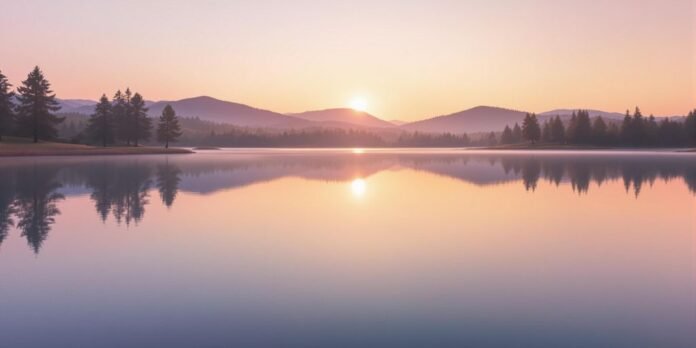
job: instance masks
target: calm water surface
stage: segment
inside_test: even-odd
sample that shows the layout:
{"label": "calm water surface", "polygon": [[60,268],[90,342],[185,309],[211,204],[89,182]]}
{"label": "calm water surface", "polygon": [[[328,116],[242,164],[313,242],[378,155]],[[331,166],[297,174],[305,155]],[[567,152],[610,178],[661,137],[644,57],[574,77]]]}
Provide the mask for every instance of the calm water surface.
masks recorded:
{"label": "calm water surface", "polygon": [[696,155],[669,153],[514,153],[465,151],[227,150],[177,156],[22,158],[0,159],[0,347],[343,347],[696,347]]}

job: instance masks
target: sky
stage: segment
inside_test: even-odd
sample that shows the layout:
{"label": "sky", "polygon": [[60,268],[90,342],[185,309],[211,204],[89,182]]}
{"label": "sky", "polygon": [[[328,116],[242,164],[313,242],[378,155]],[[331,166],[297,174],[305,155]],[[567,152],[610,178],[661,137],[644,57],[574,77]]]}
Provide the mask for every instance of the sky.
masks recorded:
{"label": "sky", "polygon": [[205,95],[280,112],[295,112],[360,104],[377,117],[409,121],[455,112],[480,105],[489,105],[536,112],[560,108],[586,108],[621,112],[639,105],[645,114],[681,115],[696,107],[696,0],[629,0],[596,1],[576,0],[420,1],[398,0],[366,1],[275,1],[253,0],[225,1],[131,1],[74,1],[3,0],[0,13],[0,70],[17,86],[35,65],[42,67],[59,98],[98,99],[103,92],[111,96],[116,89],[129,87],[151,100],[170,100]]}

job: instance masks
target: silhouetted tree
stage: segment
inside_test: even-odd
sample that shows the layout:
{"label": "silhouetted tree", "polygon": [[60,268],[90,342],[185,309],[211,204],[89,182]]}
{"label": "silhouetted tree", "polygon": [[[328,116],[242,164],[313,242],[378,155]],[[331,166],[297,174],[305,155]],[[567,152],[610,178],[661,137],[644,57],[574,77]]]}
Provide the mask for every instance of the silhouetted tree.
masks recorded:
{"label": "silhouetted tree", "polygon": [[93,141],[99,143],[104,147],[114,142],[115,134],[115,125],[112,112],[112,104],[104,94],[102,96],[99,102],[95,107],[95,111],[88,121],[88,124],[86,130],[88,137]]}
{"label": "silhouetted tree", "polygon": [[533,145],[541,139],[541,130],[537,119],[535,114],[526,114],[526,115],[523,121],[522,131],[524,139],[531,142]]}
{"label": "silhouetted tree", "polygon": [[18,120],[18,125],[21,135],[31,136],[36,144],[41,139],[54,139],[57,135],[57,125],[61,123],[64,119],[53,114],[60,109],[59,103],[55,99],[55,95],[51,89],[49,81],[46,80],[38,65],[21,84],[23,85],[17,88],[19,104],[17,108]]}
{"label": "silhouetted tree", "polygon": [[178,187],[180,180],[179,176],[181,172],[177,166],[166,164],[158,166],[157,170],[156,185],[159,191],[162,201],[167,207],[171,207],[174,201],[178,191]]}
{"label": "silhouetted tree", "polygon": [[632,132],[631,136],[632,142],[634,146],[639,146],[645,144],[645,128],[644,119],[640,110],[637,106],[635,110],[632,121]]}
{"label": "silhouetted tree", "polygon": [[513,143],[520,143],[523,141],[523,137],[522,130],[518,124],[516,122],[515,124],[512,131],[513,137]]}
{"label": "silhouetted tree", "polygon": [[572,135],[569,140],[571,143],[580,144],[589,144],[592,140],[592,127],[590,117],[588,112],[583,110],[578,110],[574,117],[571,121],[572,125],[572,131],[570,134]]}
{"label": "silhouetted tree", "polygon": [[506,125],[501,135],[501,144],[512,144],[514,141],[514,137],[512,133],[512,131],[510,127]]}
{"label": "silhouetted tree", "polygon": [[557,116],[552,120],[551,129],[551,140],[552,142],[561,144],[565,142],[565,130],[564,125],[559,116]]}
{"label": "silhouetted tree", "polygon": [[594,143],[597,144],[603,145],[607,144],[607,126],[602,117],[601,116],[597,116],[594,121],[592,127],[592,138]]}
{"label": "silhouetted tree", "polygon": [[495,132],[490,132],[487,137],[487,142],[489,146],[494,146],[498,144],[497,138],[496,137]]}
{"label": "silhouetted tree", "polygon": [[696,146],[696,109],[692,110],[694,111],[689,112],[684,122],[684,136],[685,142],[687,146]]}
{"label": "silhouetted tree", "polygon": [[2,141],[2,136],[10,133],[14,122],[14,105],[13,100],[14,94],[11,90],[11,85],[4,74],[0,71],[0,141]]}
{"label": "silhouetted tree", "polygon": [[130,110],[132,114],[133,126],[133,134],[134,146],[138,146],[140,141],[147,141],[151,137],[152,129],[151,121],[147,115],[147,109],[145,106],[145,102],[139,93],[135,93],[131,99],[130,104]]}
{"label": "silhouetted tree", "polygon": [[644,145],[653,146],[657,146],[659,141],[659,126],[654,116],[650,115],[647,120],[644,121],[643,133],[644,139]]}
{"label": "silhouetted tree", "polygon": [[126,145],[130,145],[131,126],[130,113],[130,103],[131,93],[128,88],[124,94],[119,89],[115,94],[112,101],[112,112],[115,125],[115,132],[116,138],[126,143]]}
{"label": "silhouetted tree", "polygon": [[545,120],[543,124],[541,134],[541,141],[545,143],[550,143],[552,135],[551,134],[551,123],[549,120]]}
{"label": "silhouetted tree", "polygon": [[173,108],[168,104],[164,108],[159,120],[157,131],[157,141],[165,143],[165,148],[168,148],[170,142],[175,142],[182,134],[178,119],[175,112]]}

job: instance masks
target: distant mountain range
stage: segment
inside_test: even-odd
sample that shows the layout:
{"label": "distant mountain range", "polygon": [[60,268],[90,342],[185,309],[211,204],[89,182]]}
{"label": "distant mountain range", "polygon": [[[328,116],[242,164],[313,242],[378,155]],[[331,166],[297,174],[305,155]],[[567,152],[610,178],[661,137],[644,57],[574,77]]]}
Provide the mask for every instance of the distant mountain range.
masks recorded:
{"label": "distant mountain range", "polygon": [[[284,114],[257,108],[243,104],[225,101],[206,96],[170,101],[147,101],[148,113],[151,117],[158,117],[166,105],[170,104],[180,116],[195,117],[208,121],[246,127],[290,129],[321,127],[372,129],[381,130],[400,130],[439,133],[447,132],[456,133],[468,133],[500,131],[507,125],[511,126],[522,121],[527,112],[489,106],[479,106],[452,114],[433,117],[414,122],[386,121],[368,113],[346,108],[337,108],[290,114]],[[62,107],[61,112],[67,113],[92,114],[96,101],[77,99],[58,100]],[[537,114],[541,122],[558,115],[565,120],[569,119],[574,109],[557,109]],[[620,113],[597,110],[588,110],[592,117],[601,116],[609,121],[621,121],[624,115]]]}
{"label": "distant mountain range", "polygon": [[394,127],[394,124],[378,118],[366,112],[359,111],[348,108],[337,108],[331,109],[311,111],[289,115],[310,121],[319,122],[335,122],[351,124],[366,127]]}
{"label": "distant mountain range", "polygon": [[450,132],[454,133],[500,131],[507,125],[511,125],[522,120],[526,113],[524,112],[495,107],[481,106],[473,108],[452,114],[435,117],[402,125],[401,128],[412,131],[431,132]]}

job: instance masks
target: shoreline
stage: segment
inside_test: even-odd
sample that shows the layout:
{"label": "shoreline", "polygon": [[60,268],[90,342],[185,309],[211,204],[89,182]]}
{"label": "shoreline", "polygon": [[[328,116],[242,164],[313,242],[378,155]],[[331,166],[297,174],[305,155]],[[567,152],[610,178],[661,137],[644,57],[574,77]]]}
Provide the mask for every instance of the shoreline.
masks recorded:
{"label": "shoreline", "polygon": [[654,148],[648,147],[622,147],[600,146],[589,146],[567,145],[540,145],[534,146],[526,144],[522,145],[505,145],[481,147],[475,149],[488,150],[508,150],[531,151],[622,151],[645,152],[668,152],[685,153],[696,152],[696,148],[662,148],[658,147]]}
{"label": "shoreline", "polygon": [[0,143],[0,158],[23,157],[50,156],[102,156],[125,155],[171,154],[190,154],[195,152],[190,150],[181,148],[172,148],[166,149],[162,147],[98,147],[83,145],[55,143],[19,144],[14,143]]}

